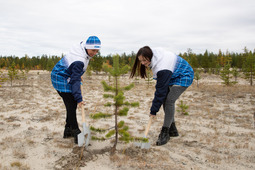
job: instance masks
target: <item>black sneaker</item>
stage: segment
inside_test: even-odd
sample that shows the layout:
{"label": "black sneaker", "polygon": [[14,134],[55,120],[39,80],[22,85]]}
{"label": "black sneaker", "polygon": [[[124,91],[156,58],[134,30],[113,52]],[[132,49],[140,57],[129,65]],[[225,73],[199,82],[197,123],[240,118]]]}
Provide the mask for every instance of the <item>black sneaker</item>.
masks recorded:
{"label": "black sneaker", "polygon": [[175,122],[172,122],[172,123],[169,130],[169,136],[171,137],[175,137],[179,136],[178,131],[175,125]]}
{"label": "black sneaker", "polygon": [[170,139],[169,132],[169,128],[167,127],[162,127],[161,133],[160,133],[157,141],[156,144],[158,146],[166,144]]}

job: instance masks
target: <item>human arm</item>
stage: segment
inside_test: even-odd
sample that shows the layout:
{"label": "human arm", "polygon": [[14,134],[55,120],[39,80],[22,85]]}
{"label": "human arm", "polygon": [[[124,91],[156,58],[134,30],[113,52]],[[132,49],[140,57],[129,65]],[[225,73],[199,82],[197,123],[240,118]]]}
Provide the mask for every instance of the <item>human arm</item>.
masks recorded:
{"label": "human arm", "polygon": [[157,77],[156,90],[154,94],[154,98],[152,102],[152,105],[150,111],[151,111],[150,114],[152,115],[156,115],[156,114],[159,110],[161,106],[165,100],[166,97],[168,93],[169,88],[169,84],[172,76],[172,72],[169,70],[162,70],[157,73]]}
{"label": "human arm", "polygon": [[77,102],[78,103],[82,102],[82,96],[80,86],[81,81],[81,77],[84,71],[83,70],[84,65],[83,62],[77,61],[73,63],[72,63],[70,67],[69,66],[69,70],[71,73],[70,80],[69,84],[70,82],[72,89],[72,94],[74,97],[74,98]]}

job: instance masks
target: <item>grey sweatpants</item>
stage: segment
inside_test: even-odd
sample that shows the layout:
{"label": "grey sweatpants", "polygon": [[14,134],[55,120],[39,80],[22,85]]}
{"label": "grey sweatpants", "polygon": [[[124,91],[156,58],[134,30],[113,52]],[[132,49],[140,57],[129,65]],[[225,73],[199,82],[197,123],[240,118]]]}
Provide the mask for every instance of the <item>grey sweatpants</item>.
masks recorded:
{"label": "grey sweatpants", "polygon": [[169,86],[169,91],[166,98],[164,103],[163,104],[163,108],[165,113],[164,122],[163,126],[166,127],[170,127],[173,121],[174,123],[175,119],[174,121],[175,107],[175,103],[176,101],[179,97],[188,87],[179,86],[173,85],[174,86]]}

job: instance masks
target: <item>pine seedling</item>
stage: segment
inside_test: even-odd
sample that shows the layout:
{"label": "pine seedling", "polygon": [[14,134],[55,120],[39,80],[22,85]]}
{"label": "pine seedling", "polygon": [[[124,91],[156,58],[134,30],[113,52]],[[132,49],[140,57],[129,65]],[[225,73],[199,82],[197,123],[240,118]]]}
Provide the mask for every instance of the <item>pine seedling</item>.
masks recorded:
{"label": "pine seedling", "polygon": [[5,78],[2,71],[0,71],[0,86],[1,88],[1,83],[5,82],[6,80],[7,82],[7,78]]}
{"label": "pine seedling", "polygon": [[147,78],[145,79],[147,83],[148,86],[148,88],[153,80],[152,76],[151,69],[148,68],[147,71]]}
{"label": "pine seedling", "polygon": [[197,87],[199,87],[199,83],[198,82],[201,78],[200,73],[199,75],[199,71],[196,71],[194,75],[194,78],[197,82]]}
{"label": "pine seedling", "polygon": [[14,61],[13,61],[11,65],[8,69],[8,75],[11,82],[11,87],[12,85],[13,80],[18,78],[18,71],[15,66],[16,65]]}
{"label": "pine seedling", "polygon": [[27,76],[28,72],[26,70],[24,71],[25,70],[20,70],[21,74],[20,73],[19,79],[23,80],[23,85],[25,85],[25,81],[27,80]]}
{"label": "pine seedling", "polygon": [[114,116],[115,124],[113,128],[106,129],[102,129],[94,128],[93,126],[95,132],[106,132],[107,134],[102,138],[95,137],[92,139],[99,140],[103,140],[115,138],[114,146],[112,151],[115,152],[118,141],[118,140],[123,141],[127,143],[130,141],[137,140],[144,140],[141,138],[132,137],[128,131],[129,127],[125,125],[125,121],[118,121],[118,117],[121,116],[127,116],[129,109],[129,107],[135,107],[139,106],[139,102],[130,103],[126,101],[124,101],[125,99],[124,92],[127,91],[131,90],[134,86],[134,84],[132,83],[124,87],[120,87],[119,77],[124,74],[126,74],[129,70],[129,66],[124,66],[120,69],[119,60],[119,55],[114,55],[113,58],[113,67],[105,67],[105,71],[106,71],[113,77],[114,81],[115,82],[111,85],[110,85],[104,81],[101,82],[104,89],[104,92],[106,92],[103,96],[103,97],[108,99],[112,99],[112,102],[108,102],[104,105],[107,106],[113,106],[114,108],[114,112],[113,114],[109,114],[99,113],[93,114],[93,117],[101,118],[105,118],[106,114],[108,116]]}
{"label": "pine seedling", "polygon": [[179,105],[177,106],[179,106],[179,110],[176,110],[179,112],[184,115],[189,115],[187,111],[187,109],[190,107],[188,105],[184,104],[185,103],[181,100]]}
{"label": "pine seedling", "polygon": [[225,82],[221,82],[224,84],[228,86],[235,84],[237,83],[235,81],[231,81],[232,75],[232,71],[230,69],[231,66],[229,62],[225,65],[224,64],[223,70],[222,70],[220,75],[222,80]]}
{"label": "pine seedling", "polygon": [[238,68],[236,67],[234,67],[232,71],[232,73],[235,79],[235,82],[237,82],[237,79],[239,75]]}

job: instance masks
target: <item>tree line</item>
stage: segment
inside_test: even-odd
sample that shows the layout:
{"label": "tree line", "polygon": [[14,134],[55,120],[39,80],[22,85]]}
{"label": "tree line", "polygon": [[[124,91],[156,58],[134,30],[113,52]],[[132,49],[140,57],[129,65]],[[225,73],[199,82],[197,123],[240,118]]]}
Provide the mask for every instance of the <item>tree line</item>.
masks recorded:
{"label": "tree line", "polygon": [[17,56],[0,56],[0,68],[3,69],[8,69],[14,62],[16,70],[17,69],[24,70],[47,70],[51,71],[54,66],[63,56],[50,56],[46,55],[38,56],[34,56],[31,58],[27,55],[25,55],[25,56],[21,58]]}
{"label": "tree line", "polygon": [[[224,54],[220,49],[218,53],[213,53],[206,50],[204,53],[196,54],[192,52],[192,49],[188,49],[187,52],[177,54],[180,56],[189,62],[189,63],[193,68],[195,72],[198,70],[205,73],[220,74],[222,70],[227,69],[231,70],[232,69],[243,73],[243,75],[251,81],[254,79],[255,73],[255,49],[252,51],[244,47],[243,52],[239,53],[230,52],[226,51]],[[60,56],[50,56],[46,55],[29,57],[27,54],[23,57],[13,56],[0,56],[0,69],[4,69],[8,70],[9,68],[14,67],[20,70],[46,70],[51,71],[56,63],[64,56],[63,54]],[[102,56],[100,51],[96,56],[92,58],[89,65],[89,69],[97,73],[103,71],[104,65],[113,66],[113,55]],[[131,69],[136,57],[136,53],[132,52],[129,54],[124,53],[119,56],[120,68],[128,65],[130,69]]]}

